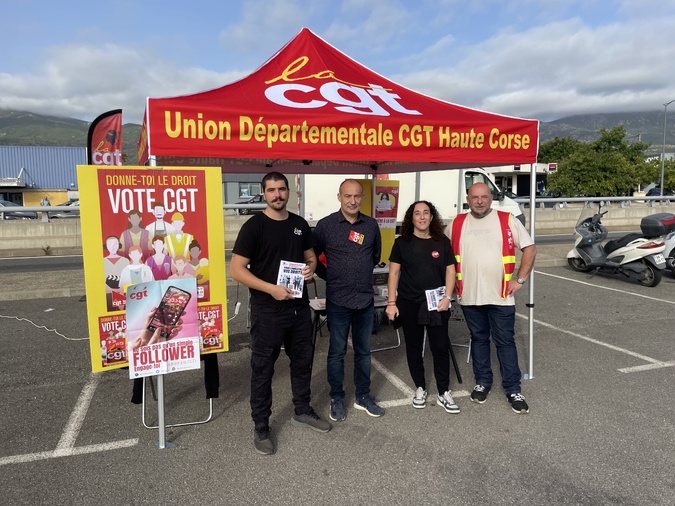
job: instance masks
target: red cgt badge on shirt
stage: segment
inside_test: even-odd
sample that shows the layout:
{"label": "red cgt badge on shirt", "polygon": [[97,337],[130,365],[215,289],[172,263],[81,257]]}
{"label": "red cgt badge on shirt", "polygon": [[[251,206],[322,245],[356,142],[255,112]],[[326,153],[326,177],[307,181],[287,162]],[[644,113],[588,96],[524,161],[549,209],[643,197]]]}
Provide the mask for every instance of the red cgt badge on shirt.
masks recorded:
{"label": "red cgt badge on shirt", "polygon": [[431,252],[432,257],[436,259],[438,259],[440,257],[440,253],[437,251],[435,250]]}
{"label": "red cgt badge on shirt", "polygon": [[349,236],[349,240],[355,243],[362,245],[365,237],[364,234],[359,233],[353,230],[351,230]]}

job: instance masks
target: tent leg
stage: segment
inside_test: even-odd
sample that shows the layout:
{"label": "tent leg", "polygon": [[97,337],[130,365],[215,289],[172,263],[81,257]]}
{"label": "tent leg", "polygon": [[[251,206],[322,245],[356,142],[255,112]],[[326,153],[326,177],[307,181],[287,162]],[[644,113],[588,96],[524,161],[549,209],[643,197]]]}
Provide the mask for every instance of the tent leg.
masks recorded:
{"label": "tent leg", "polygon": [[[529,277],[528,297],[529,303],[528,302],[529,342],[529,352],[528,373],[524,375],[524,380],[529,380],[534,379],[533,360],[534,332],[534,286],[535,274],[534,267]],[[531,202],[530,209],[530,234],[533,239],[535,238],[535,208],[532,204],[536,191],[536,163],[531,163],[530,197]]]}

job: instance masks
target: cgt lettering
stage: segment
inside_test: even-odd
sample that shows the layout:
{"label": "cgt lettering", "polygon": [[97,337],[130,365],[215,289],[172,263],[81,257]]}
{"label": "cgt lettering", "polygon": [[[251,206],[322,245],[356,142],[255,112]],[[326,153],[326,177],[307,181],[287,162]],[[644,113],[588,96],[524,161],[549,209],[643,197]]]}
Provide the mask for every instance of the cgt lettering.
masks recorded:
{"label": "cgt lettering", "polygon": [[211,337],[206,337],[203,339],[203,343],[204,347],[215,347],[220,345],[220,341],[218,337],[214,336],[209,336]]}
{"label": "cgt lettering", "polygon": [[431,146],[431,138],[430,136],[433,131],[433,126],[425,126],[415,125],[411,126],[407,125],[402,125],[399,130],[399,141],[402,147],[406,147],[409,145],[416,147],[424,146],[429,147]]}
{"label": "cgt lettering", "polygon": [[118,149],[113,152],[101,152],[95,151],[92,155],[92,161],[94,165],[113,165],[122,166],[122,154]]}
{"label": "cgt lettering", "polygon": [[[383,116],[389,116],[390,112],[382,106],[403,114],[420,115],[419,111],[407,109],[398,102],[400,97],[381,86],[370,83],[366,86],[347,82],[338,78],[332,70],[326,69],[313,74],[300,71],[309,63],[309,57],[301,56],[287,66],[278,77],[265,82],[269,84],[282,81],[287,84],[274,84],[265,90],[265,96],[271,101],[282,106],[301,109],[325,107],[329,102],[334,105],[336,110],[352,114]],[[310,81],[329,80],[318,88],[304,84],[297,84],[298,81]],[[318,96],[324,99],[319,101]]]}
{"label": "cgt lettering", "polygon": [[[126,214],[133,209],[143,212],[150,211],[157,199],[154,188],[108,188],[107,191],[111,209],[114,214],[122,213]],[[197,195],[199,191],[197,188],[165,188],[162,193],[161,200],[165,207],[166,213],[179,212],[195,212],[196,206]]]}
{"label": "cgt lettering", "polygon": [[136,300],[141,300],[148,296],[147,289],[146,287],[144,290],[140,291],[130,292],[129,294],[129,298]]}
{"label": "cgt lettering", "polygon": [[[386,90],[380,86],[369,84],[369,89],[336,82],[329,82],[324,84],[319,88],[303,84],[285,84],[273,85],[265,90],[265,96],[271,101],[282,106],[300,109],[320,108],[330,104],[334,105],[334,109],[345,113],[378,116],[390,116],[390,112],[385,107],[403,114],[412,115],[421,115],[419,111],[406,109],[398,102],[399,96]],[[319,101],[318,97],[324,99]]]}

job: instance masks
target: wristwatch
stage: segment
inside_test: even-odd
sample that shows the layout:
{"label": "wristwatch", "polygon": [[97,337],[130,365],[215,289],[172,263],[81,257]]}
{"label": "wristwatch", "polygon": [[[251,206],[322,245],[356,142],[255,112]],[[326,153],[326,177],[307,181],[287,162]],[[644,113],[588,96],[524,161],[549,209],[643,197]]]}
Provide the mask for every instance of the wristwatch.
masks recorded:
{"label": "wristwatch", "polygon": [[517,283],[521,285],[523,285],[524,284],[526,280],[524,278],[518,277],[517,279]]}

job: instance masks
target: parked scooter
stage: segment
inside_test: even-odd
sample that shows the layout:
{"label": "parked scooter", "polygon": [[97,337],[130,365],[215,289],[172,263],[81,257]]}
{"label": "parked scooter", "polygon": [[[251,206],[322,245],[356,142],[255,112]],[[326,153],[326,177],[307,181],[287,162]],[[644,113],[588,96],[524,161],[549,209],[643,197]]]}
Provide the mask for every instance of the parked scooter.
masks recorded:
{"label": "parked scooter", "polygon": [[669,213],[657,213],[643,218],[641,222],[641,229],[646,238],[653,238],[657,237],[664,241],[665,248],[664,253],[666,264],[666,269],[669,269],[675,277],[675,214]]}
{"label": "parked scooter", "polygon": [[667,265],[670,269],[673,276],[675,276],[675,232],[671,232],[666,236],[665,245],[665,250],[668,256],[666,257]]}
{"label": "parked scooter", "polygon": [[666,228],[654,215],[643,218],[641,222],[642,233],[630,233],[618,239],[610,240],[603,246],[602,242],[607,238],[608,230],[600,221],[607,211],[601,212],[601,202],[598,211],[590,217],[585,207],[575,228],[576,237],[575,246],[567,255],[569,266],[576,271],[614,274],[619,273],[645,286],[654,287],[660,283],[666,264],[664,255],[665,245],[662,237],[665,233]]}
{"label": "parked scooter", "polygon": [[659,220],[664,226],[665,230],[663,230],[662,239],[664,240],[665,246],[664,256],[666,257],[666,266],[675,277],[675,215],[671,213],[659,213],[651,216],[652,217]]}

